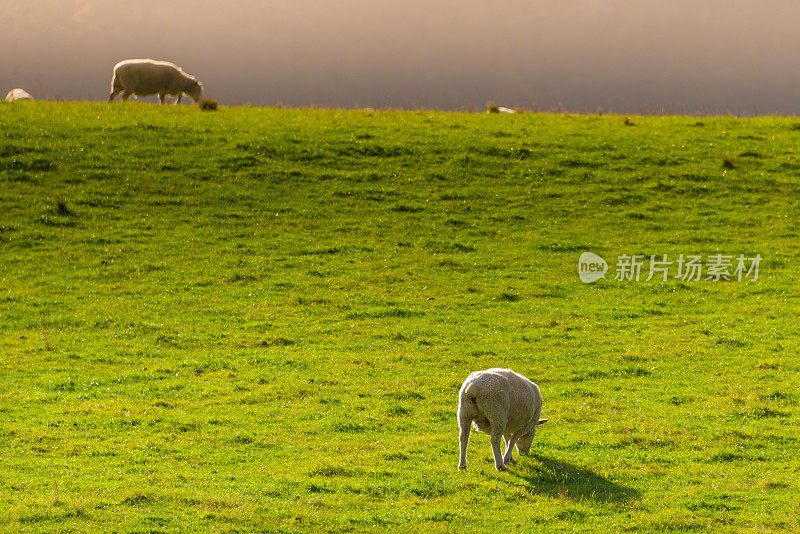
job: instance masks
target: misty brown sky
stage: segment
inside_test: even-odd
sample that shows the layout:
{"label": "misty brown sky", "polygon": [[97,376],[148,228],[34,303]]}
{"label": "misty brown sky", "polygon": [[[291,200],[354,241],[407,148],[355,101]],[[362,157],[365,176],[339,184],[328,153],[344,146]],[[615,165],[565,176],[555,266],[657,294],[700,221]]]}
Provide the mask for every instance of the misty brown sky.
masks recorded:
{"label": "misty brown sky", "polygon": [[368,106],[408,108],[481,109],[488,103],[548,110],[561,106],[567,110],[671,113],[800,114],[800,2],[785,0],[738,1],[734,0],[586,0],[408,1],[364,0],[213,0],[0,0],[0,94],[20,86],[38,98],[106,100],[113,66],[118,60],[142,56],[173,61],[204,82],[207,94],[226,104],[357,107]]}

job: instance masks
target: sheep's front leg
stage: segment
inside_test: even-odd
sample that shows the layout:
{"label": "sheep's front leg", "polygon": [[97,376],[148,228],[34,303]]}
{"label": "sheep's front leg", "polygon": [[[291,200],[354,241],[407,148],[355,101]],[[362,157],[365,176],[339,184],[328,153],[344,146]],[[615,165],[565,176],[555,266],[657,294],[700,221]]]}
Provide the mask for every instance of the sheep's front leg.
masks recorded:
{"label": "sheep's front leg", "polygon": [[510,465],[516,463],[512,456],[513,451],[513,447],[515,446],[519,436],[515,434],[511,434],[513,435],[505,436],[506,444],[506,449],[505,453],[503,457],[503,461],[505,465]]}
{"label": "sheep's front leg", "polygon": [[501,448],[501,440],[503,436],[502,430],[498,430],[497,427],[493,426],[491,436],[491,445],[494,457],[496,470],[506,471],[507,469],[503,460]]}
{"label": "sheep's front leg", "polygon": [[176,99],[175,104],[176,105],[181,103],[182,95],[184,93],[179,93],[177,97],[177,101]]}
{"label": "sheep's front leg", "polygon": [[471,430],[471,420],[459,418],[459,430],[460,428],[459,437],[460,444],[459,463],[459,469],[466,470],[467,466],[467,448]]}

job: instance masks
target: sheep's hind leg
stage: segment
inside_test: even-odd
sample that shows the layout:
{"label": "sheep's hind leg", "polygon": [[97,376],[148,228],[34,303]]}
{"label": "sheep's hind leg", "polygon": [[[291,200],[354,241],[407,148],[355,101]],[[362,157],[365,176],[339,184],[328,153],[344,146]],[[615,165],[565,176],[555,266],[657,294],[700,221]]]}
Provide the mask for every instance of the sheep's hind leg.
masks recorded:
{"label": "sheep's hind leg", "polygon": [[491,445],[495,462],[495,468],[500,471],[506,471],[507,469],[503,459],[501,448],[501,440],[503,436],[502,430],[496,430],[497,427],[493,425],[491,436]]}
{"label": "sheep's hind leg", "polygon": [[516,463],[512,456],[513,451],[513,447],[515,446],[519,436],[515,434],[511,434],[513,435],[504,436],[506,443],[506,451],[503,457],[503,461],[506,466]]}
{"label": "sheep's hind leg", "polygon": [[463,418],[459,417],[459,430],[460,428],[459,437],[460,444],[459,461],[459,469],[466,470],[467,466],[467,448],[471,430],[471,421],[467,418]]}

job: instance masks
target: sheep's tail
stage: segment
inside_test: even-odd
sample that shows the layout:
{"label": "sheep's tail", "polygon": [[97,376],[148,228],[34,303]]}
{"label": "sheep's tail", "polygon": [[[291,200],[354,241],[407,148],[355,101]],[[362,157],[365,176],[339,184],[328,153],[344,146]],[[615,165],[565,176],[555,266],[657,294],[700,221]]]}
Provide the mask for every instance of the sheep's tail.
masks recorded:
{"label": "sheep's tail", "polygon": [[464,399],[469,401],[471,404],[477,408],[477,393],[475,390],[475,386],[472,382],[464,389],[463,393]]}

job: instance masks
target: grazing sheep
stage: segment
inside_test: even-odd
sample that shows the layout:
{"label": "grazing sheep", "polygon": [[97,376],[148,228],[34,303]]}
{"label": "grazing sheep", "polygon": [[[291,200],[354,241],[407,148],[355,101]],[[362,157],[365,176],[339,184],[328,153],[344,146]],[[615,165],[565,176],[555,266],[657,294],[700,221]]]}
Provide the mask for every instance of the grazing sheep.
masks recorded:
{"label": "grazing sheep", "polygon": [[126,102],[131,95],[144,96],[158,94],[162,105],[167,94],[177,97],[175,104],[180,103],[183,93],[187,94],[196,102],[200,101],[202,90],[202,84],[194,77],[185,73],[173,63],[148,59],[129,59],[117,63],[114,68],[111,86],[111,91],[108,101],[112,102],[119,93]]}
{"label": "grazing sheep", "polygon": [[[521,454],[528,454],[538,425],[544,424],[549,419],[539,419],[542,407],[542,398],[537,385],[523,376],[508,369],[493,368],[488,370],[472,372],[460,387],[459,398],[458,415],[460,447],[459,468],[465,470],[467,465],[466,454],[472,424],[479,430],[490,435],[496,470],[506,471],[508,465],[515,462],[512,457],[512,450],[515,445]],[[506,446],[505,454],[501,455],[500,437],[505,438]]]}
{"label": "grazing sheep", "polygon": [[502,106],[499,106],[491,104],[487,106],[487,113],[494,113],[517,114],[522,112],[519,110]]}
{"label": "grazing sheep", "polygon": [[20,88],[15,88],[8,92],[5,98],[5,100],[9,102],[13,102],[19,100],[33,100],[33,97],[29,93],[24,90]]}

